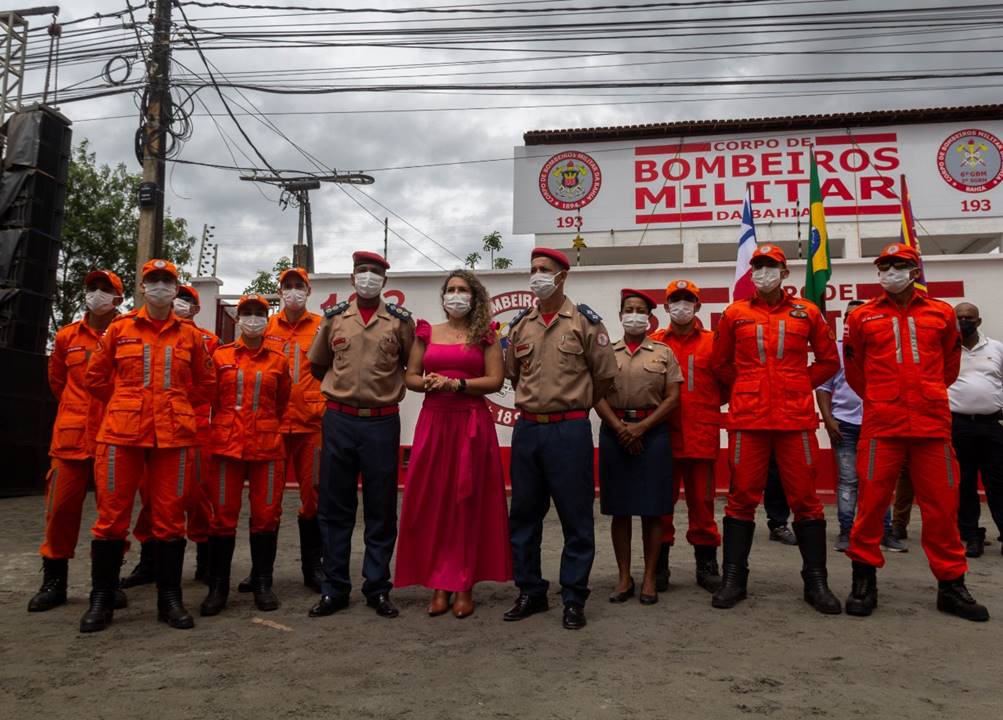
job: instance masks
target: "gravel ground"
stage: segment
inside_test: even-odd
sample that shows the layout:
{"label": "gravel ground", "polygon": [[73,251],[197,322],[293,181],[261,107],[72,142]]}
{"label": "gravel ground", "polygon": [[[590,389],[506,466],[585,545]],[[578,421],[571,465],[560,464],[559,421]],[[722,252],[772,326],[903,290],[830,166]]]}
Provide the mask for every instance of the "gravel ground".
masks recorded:
{"label": "gravel ground", "polygon": [[[155,621],[155,591],[149,586],[129,590],[130,604],[104,633],[79,635],[76,626],[86,606],[89,571],[85,536],[70,567],[70,602],[48,613],[28,615],[25,605],[40,581],[38,549],[44,508],[41,497],[0,500],[0,630],[0,706],[3,718],[190,718],[194,717],[515,718],[732,717],[997,718],[1003,709],[998,652],[1003,640],[1003,561],[997,541],[971,567],[968,587],[999,618],[986,624],[968,623],[935,611],[935,585],[919,546],[920,523],[913,522],[909,553],[891,556],[879,575],[880,607],[870,619],[819,615],[801,600],[798,550],[768,541],[763,517],[751,556],[750,599],[731,612],[711,609],[708,594],[693,583],[693,556],[686,546],[674,548],[672,586],[656,606],[612,605],[604,600],[617,578],[606,519],[596,515],[597,551],[587,629],[572,633],[561,628],[558,596],[549,612],[512,625],[500,619],[516,594],[511,586],[485,583],[476,590],[477,612],[467,620],[426,617],[427,590],[409,587],[393,593],[402,613],[395,621],[377,618],[357,592],[349,609],[328,618],[311,619],[305,614],[316,597],[299,583],[295,493],[287,493],[275,579],[282,607],[274,613],[257,613],[249,596],[232,593],[229,608],[217,618],[198,618],[193,631],[174,631]],[[554,512],[545,527],[544,567],[553,582],[557,575],[561,534]],[[841,599],[849,591],[850,562],[833,551],[830,557],[832,586]],[[240,538],[234,564],[234,583],[250,567],[245,535]],[[184,583],[188,608],[196,610],[206,590],[190,579]],[[353,572],[361,573],[361,527],[356,534]],[[93,506],[89,496],[83,527],[93,522]],[[677,511],[679,537],[685,534],[685,512]],[[194,548],[189,547],[185,576],[193,572]],[[635,557],[639,557],[639,527],[635,529]]]}

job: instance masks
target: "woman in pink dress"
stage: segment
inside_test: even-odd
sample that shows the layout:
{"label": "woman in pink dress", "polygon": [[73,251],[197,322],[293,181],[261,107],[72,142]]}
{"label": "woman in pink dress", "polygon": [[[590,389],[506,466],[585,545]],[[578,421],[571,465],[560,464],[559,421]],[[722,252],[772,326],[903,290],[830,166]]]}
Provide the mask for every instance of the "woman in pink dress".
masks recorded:
{"label": "woman in pink dress", "polygon": [[404,381],[410,391],[427,393],[415,429],[401,511],[395,578],[395,586],[423,585],[435,590],[427,612],[433,617],[450,610],[450,593],[457,594],[451,610],[458,619],[474,613],[473,584],[482,581],[509,582],[512,572],[504,482],[497,435],[483,396],[498,391],[503,383],[503,356],[490,320],[490,302],[484,286],[469,271],[455,270],[446,278],[441,295],[448,321],[434,326],[419,319]]}

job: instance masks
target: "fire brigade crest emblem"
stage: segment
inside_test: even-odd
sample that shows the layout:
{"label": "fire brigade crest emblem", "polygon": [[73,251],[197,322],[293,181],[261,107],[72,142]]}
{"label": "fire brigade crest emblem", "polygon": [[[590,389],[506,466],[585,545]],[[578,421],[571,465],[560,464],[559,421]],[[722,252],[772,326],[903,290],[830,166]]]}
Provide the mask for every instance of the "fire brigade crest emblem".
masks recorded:
{"label": "fire brigade crest emblem", "polygon": [[990,132],[977,129],[967,129],[953,134],[942,143],[937,155],[937,165],[943,180],[956,189],[968,193],[980,193],[988,191],[1003,181],[1003,141]]}
{"label": "fire brigade crest emblem", "polygon": [[591,156],[577,151],[566,151],[552,156],[542,166],[539,177],[539,189],[545,201],[552,206],[561,210],[577,210],[589,204],[599,193],[602,181],[601,169]]}

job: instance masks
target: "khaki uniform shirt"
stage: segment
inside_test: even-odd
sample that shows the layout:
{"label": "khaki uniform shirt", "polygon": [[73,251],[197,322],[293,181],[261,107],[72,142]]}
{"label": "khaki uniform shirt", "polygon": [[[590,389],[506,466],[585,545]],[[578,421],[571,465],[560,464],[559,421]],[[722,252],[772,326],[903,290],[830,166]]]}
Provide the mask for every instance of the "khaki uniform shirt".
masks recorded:
{"label": "khaki uniform shirt", "polygon": [[612,388],[605,399],[613,409],[627,410],[651,409],[658,406],[665,398],[671,383],[682,383],[683,377],[675,355],[671,349],[665,345],[646,339],[632,354],[623,340],[613,345],[618,371]]}
{"label": "khaki uniform shirt", "polygon": [[522,411],[541,414],[577,410],[588,410],[594,403],[594,382],[612,379],[618,371],[607,331],[601,321],[592,323],[568,298],[549,325],[545,324],[538,307],[533,309],[509,331],[509,344],[505,359],[505,370],[516,391],[515,404]]}
{"label": "khaki uniform shirt", "polygon": [[328,310],[308,354],[311,363],[328,367],[321,385],[321,392],[327,399],[360,408],[378,408],[396,404],[405,396],[404,371],[414,338],[415,324],[408,311],[396,307],[393,313],[382,300],[367,324],[364,324],[355,301],[337,306]]}

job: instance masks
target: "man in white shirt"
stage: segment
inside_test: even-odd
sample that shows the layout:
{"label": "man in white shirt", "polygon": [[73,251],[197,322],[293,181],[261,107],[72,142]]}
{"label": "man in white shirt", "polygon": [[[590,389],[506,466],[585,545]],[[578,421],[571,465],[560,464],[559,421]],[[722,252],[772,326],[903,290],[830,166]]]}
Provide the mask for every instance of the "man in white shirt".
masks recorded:
{"label": "man in white shirt", "polygon": [[961,374],[948,391],[953,420],[953,443],[960,467],[960,498],[958,524],[961,537],[966,545],[966,555],[973,558],[983,555],[986,529],[979,527],[980,507],[978,484],[980,476],[984,487],[990,512],[999,531],[1003,535],[1003,423],[1003,343],[990,339],[978,331],[981,321],[978,308],[970,303],[959,303],[955,309],[962,338]]}

